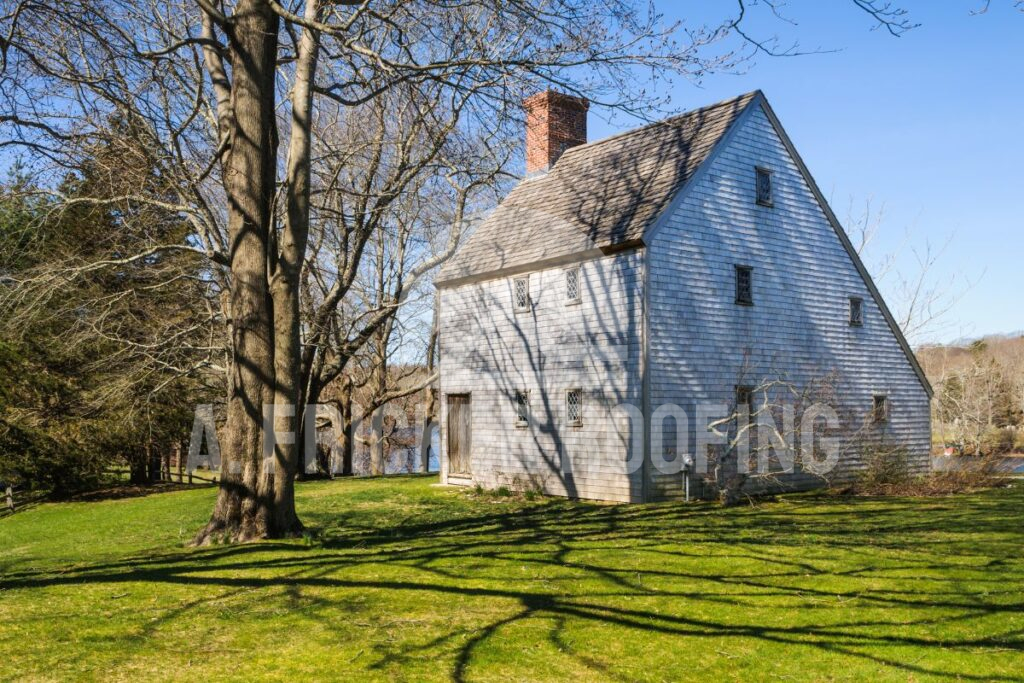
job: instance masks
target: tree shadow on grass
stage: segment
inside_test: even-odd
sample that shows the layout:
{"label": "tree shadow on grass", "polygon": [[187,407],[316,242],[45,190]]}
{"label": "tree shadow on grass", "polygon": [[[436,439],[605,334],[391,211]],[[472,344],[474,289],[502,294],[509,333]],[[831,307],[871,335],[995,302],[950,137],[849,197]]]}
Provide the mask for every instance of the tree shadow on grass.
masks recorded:
{"label": "tree shadow on grass", "polygon": [[[1024,635],[1018,630],[975,624],[976,619],[1024,612],[1024,561],[1019,560],[1021,495],[1009,491],[953,499],[834,501],[805,495],[758,508],[725,511],[709,505],[655,505],[611,506],[561,501],[468,507],[472,514],[430,519],[451,509],[421,510],[422,523],[403,519],[375,528],[372,515],[320,519],[322,538],[315,546],[284,542],[204,548],[81,566],[63,572],[11,571],[0,579],[0,590],[135,582],[225,589],[212,598],[197,597],[168,612],[141,634],[152,638],[157,627],[233,592],[282,588],[284,604],[334,624],[350,598],[372,591],[401,600],[413,594],[443,604],[470,598],[503,607],[475,624],[453,624],[417,643],[381,646],[367,667],[383,671],[441,651],[453,652],[450,678],[462,682],[479,650],[498,644],[506,631],[519,624],[549,623],[547,642],[599,677],[622,678],[610,663],[568,643],[566,629],[589,624],[616,628],[617,637],[736,638],[771,646],[808,648],[894,668],[907,674],[971,680],[1016,680],[934,661],[928,655],[945,649],[979,656],[997,651],[1024,653]],[[756,621],[757,611],[799,609],[800,619]],[[915,662],[885,653],[901,646],[920,650]],[[855,611],[836,614],[837,601],[855,601]],[[380,568],[378,577],[352,576],[361,567]],[[511,570],[525,566],[533,575],[520,577]]]}

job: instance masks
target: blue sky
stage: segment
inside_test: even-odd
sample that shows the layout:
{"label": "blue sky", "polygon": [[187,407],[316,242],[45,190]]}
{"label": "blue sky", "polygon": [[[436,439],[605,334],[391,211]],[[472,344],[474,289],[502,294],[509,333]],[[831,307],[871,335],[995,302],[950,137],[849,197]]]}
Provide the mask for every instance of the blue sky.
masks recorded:
{"label": "blue sky", "polygon": [[[759,16],[748,26],[762,36],[777,34],[785,46],[797,39],[803,49],[840,49],[835,53],[782,58],[760,57],[741,74],[715,74],[698,85],[676,82],[672,95],[675,108],[690,109],[757,88],[764,91],[838,216],[846,224],[851,200],[859,207],[867,200],[884,211],[878,235],[864,258],[870,269],[886,255],[896,254],[895,269],[910,276],[917,272],[914,252],[930,240],[936,248],[948,243],[933,274],[936,285],[955,276],[954,292],[964,292],[962,282],[973,282],[939,326],[915,343],[1024,330],[1024,307],[1014,295],[1021,289],[1020,271],[1024,270],[1024,87],[1024,13],[1013,9],[1011,0],[994,0],[987,14],[972,16],[983,0],[902,3],[920,26],[898,38],[872,28],[872,21],[849,1],[816,2],[792,0],[784,11],[797,27]],[[592,114],[590,139],[597,139],[635,124],[620,120],[611,124]],[[884,297],[896,298],[894,277],[879,279]],[[658,7],[671,15],[677,5],[661,2]]]}

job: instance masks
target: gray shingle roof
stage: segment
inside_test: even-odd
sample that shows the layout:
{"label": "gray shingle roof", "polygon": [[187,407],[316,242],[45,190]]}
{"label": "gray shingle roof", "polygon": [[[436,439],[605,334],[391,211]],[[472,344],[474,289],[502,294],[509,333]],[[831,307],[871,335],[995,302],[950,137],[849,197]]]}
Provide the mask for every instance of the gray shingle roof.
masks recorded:
{"label": "gray shingle roof", "polygon": [[658,217],[757,93],[753,92],[567,151],[547,174],[522,181],[480,225],[439,273],[437,283],[475,276],[595,248],[604,249],[639,241],[650,224]]}

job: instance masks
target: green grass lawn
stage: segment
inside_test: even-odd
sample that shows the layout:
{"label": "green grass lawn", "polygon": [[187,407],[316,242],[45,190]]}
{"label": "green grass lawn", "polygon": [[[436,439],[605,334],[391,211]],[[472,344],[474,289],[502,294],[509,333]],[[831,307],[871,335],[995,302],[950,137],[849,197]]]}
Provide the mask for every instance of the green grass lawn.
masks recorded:
{"label": "green grass lawn", "polygon": [[317,540],[187,549],[183,545],[208,517],[215,491],[209,488],[103,502],[46,504],[0,520],[0,680],[133,679],[318,679],[518,681],[535,680],[837,680],[1022,680],[1024,671],[1024,485],[974,495],[936,499],[837,499],[799,495],[756,507],[724,510],[708,504],[610,505],[543,499],[534,501],[481,497],[433,486],[435,478],[312,482],[298,486],[299,510]]}

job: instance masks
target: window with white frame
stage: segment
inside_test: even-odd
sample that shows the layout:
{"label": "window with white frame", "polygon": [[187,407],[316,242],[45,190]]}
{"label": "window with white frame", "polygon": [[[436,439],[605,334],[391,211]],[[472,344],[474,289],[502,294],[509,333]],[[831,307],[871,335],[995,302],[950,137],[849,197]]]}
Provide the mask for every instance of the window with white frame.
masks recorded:
{"label": "window with white frame", "polygon": [[515,422],[517,427],[523,427],[527,426],[529,419],[529,391],[515,391],[515,397],[516,417]]}
{"label": "window with white frame", "polygon": [[571,389],[566,392],[566,408],[567,424],[575,426],[582,425],[583,419],[583,394],[582,389]]}
{"label": "window with white frame", "polygon": [[515,311],[530,311],[530,302],[529,277],[513,278],[513,301]]}
{"label": "window with white frame", "polygon": [[565,290],[566,304],[575,304],[581,302],[581,293],[580,270],[578,266],[565,270]]}
{"label": "window with white frame", "polygon": [[761,167],[756,167],[756,204],[763,206],[770,207],[773,205],[772,192],[772,174],[771,170]]}

